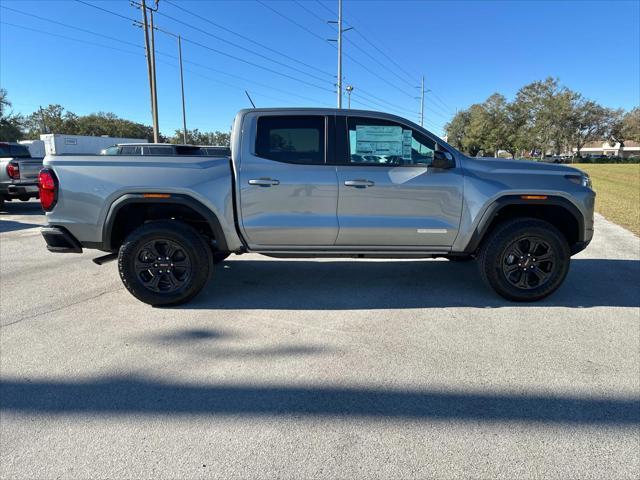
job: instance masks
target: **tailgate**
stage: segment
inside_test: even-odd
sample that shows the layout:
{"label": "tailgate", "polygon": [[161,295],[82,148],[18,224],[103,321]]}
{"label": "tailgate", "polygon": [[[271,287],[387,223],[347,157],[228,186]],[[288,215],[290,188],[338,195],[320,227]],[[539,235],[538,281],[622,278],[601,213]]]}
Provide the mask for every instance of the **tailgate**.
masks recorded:
{"label": "tailgate", "polygon": [[18,163],[20,170],[20,178],[19,183],[25,182],[32,183],[37,182],[39,173],[43,165],[43,158],[16,158],[12,161],[15,163]]}

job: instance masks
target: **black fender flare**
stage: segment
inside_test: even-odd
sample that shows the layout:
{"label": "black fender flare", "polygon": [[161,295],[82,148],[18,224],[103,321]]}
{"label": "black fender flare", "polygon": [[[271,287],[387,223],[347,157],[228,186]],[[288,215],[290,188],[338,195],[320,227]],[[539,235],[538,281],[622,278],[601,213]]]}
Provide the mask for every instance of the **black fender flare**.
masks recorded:
{"label": "black fender flare", "polygon": [[578,242],[584,242],[584,217],[580,210],[570,201],[563,197],[550,195],[543,199],[523,199],[521,195],[506,195],[497,199],[487,207],[480,221],[476,227],[468,244],[464,251],[466,253],[472,253],[476,251],[487,232],[494,218],[503,208],[513,205],[532,205],[557,206],[565,209],[575,218],[578,223]]}
{"label": "black fender flare", "polygon": [[219,220],[213,211],[191,196],[183,194],[170,194],[167,198],[151,197],[147,197],[142,193],[129,193],[117,198],[111,205],[106,216],[102,231],[102,236],[103,250],[108,251],[113,251],[111,241],[115,220],[119,211],[125,206],[133,204],[170,204],[186,206],[190,208],[203,217],[208,223],[215,237],[219,250],[224,251],[228,250],[226,239]]}

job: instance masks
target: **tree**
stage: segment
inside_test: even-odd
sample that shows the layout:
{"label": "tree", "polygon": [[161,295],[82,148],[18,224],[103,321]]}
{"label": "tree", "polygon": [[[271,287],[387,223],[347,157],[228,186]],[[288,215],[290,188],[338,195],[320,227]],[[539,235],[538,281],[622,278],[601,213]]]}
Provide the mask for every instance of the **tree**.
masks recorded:
{"label": "tree", "polygon": [[12,105],[8,98],[7,90],[0,88],[0,141],[15,141],[23,138],[22,127],[23,118],[19,115],[10,112]]}
{"label": "tree", "polygon": [[573,106],[573,110],[570,121],[571,129],[570,143],[576,150],[576,156],[581,157],[581,150],[587,142],[594,141],[604,138],[609,128],[613,112],[609,109],[603,107],[591,100],[586,100],[579,95],[575,100]]}
{"label": "tree", "polygon": [[447,138],[448,143],[460,150],[464,151],[464,141],[467,135],[470,121],[470,115],[468,110],[463,110],[456,113],[452,120],[445,125],[444,128]]}
{"label": "tree", "polygon": [[[202,132],[197,129],[191,130],[187,129],[187,144],[200,145],[209,145],[230,146],[230,134],[228,133],[218,131],[210,132]],[[176,130],[174,136],[169,139],[170,143],[176,144],[180,144],[184,142],[182,130]]]}
{"label": "tree", "polygon": [[153,131],[152,127],[128,120],[122,119],[112,113],[99,112],[83,116],[77,117],[76,126],[76,134],[81,135],[87,135],[100,136],[104,135],[116,137],[133,138],[140,138],[153,141]]}
{"label": "tree", "polygon": [[625,114],[620,111],[613,112],[613,116],[614,118],[611,123],[611,128],[609,136],[611,143],[620,142],[622,146],[626,140],[631,140],[640,143],[640,107],[636,107]]}
{"label": "tree", "polygon": [[51,104],[45,108],[37,111],[27,116],[24,124],[28,138],[37,139],[41,133],[76,134],[77,128],[77,121],[78,117],[74,113],[66,111],[60,104]]}

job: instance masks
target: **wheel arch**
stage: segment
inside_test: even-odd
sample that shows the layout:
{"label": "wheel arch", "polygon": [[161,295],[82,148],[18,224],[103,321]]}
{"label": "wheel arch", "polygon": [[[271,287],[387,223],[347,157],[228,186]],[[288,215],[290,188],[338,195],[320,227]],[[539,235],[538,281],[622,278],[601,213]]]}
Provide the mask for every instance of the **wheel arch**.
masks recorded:
{"label": "wheel arch", "polygon": [[215,242],[217,250],[224,251],[228,250],[227,242],[220,221],[213,211],[191,196],[183,194],[171,194],[166,197],[155,196],[148,196],[142,193],[129,193],[118,198],[111,205],[106,216],[102,231],[102,249],[108,251],[116,251],[128,233],[139,226],[150,220],[172,219],[181,220],[194,226],[204,233],[211,236]]}
{"label": "wheel arch", "polygon": [[471,253],[476,252],[486,236],[496,225],[510,219],[520,217],[527,217],[536,218],[547,221],[559,229],[567,240],[573,255],[584,248],[585,241],[584,234],[584,216],[576,206],[568,199],[558,196],[540,196],[546,198],[534,199],[525,199],[520,195],[508,195],[499,198],[489,205],[475,229],[470,241],[466,248],[464,253]]}

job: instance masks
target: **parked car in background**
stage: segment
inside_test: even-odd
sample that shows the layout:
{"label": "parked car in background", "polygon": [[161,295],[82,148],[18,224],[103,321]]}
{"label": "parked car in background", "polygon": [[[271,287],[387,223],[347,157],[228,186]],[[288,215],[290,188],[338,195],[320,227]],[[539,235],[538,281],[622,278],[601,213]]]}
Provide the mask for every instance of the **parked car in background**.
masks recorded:
{"label": "parked car in background", "polygon": [[177,155],[201,155],[200,147],[191,145],[178,145],[162,143],[127,143],[114,145],[102,150],[99,154],[104,155],[162,155],[166,156]]}
{"label": "parked car in background", "polygon": [[[240,111],[233,124],[231,158],[184,157],[178,163],[173,155],[145,155],[143,144],[138,154],[109,162],[96,162],[95,157],[47,156],[41,176],[41,200],[49,225],[41,230],[50,251],[80,253],[85,248],[109,252],[100,262],[116,258],[123,285],[139,300],[156,306],[184,303],[200,292],[211,275],[213,265],[230,255],[251,252],[277,257],[444,257],[454,261],[476,259],[483,280],[503,297],[515,301],[534,301],[548,296],[562,284],[569,270],[570,256],[586,248],[593,236],[594,197],[588,175],[573,167],[515,160],[469,158],[427,130],[406,119],[379,112],[327,109],[249,109]],[[428,287],[441,279],[423,278],[425,297],[431,294]]]}
{"label": "parked car in background", "polygon": [[224,146],[200,146],[201,150],[203,153],[203,155],[217,157],[231,157],[231,151],[230,147]]}
{"label": "parked car in background", "polygon": [[0,142],[0,207],[3,207],[5,201],[10,201],[14,199],[18,199],[25,201],[38,196],[38,175],[43,163],[43,158],[33,158],[31,155],[27,146],[16,143],[12,143]]}
{"label": "parked car in background", "polygon": [[174,155],[199,156],[207,156],[218,157],[231,156],[230,147],[188,145],[160,143],[127,143],[114,145],[104,149],[99,154],[104,155],[163,155],[167,156]]}

